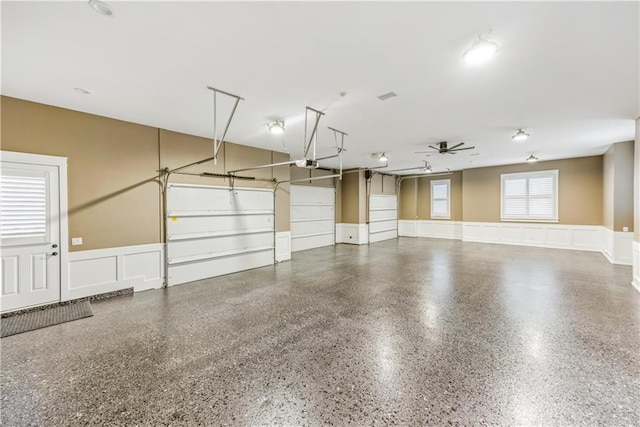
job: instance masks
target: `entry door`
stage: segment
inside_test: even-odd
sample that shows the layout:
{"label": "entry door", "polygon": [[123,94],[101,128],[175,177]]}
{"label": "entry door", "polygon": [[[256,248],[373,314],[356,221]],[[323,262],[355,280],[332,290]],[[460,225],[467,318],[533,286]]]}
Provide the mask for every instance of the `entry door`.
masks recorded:
{"label": "entry door", "polygon": [[2,161],[0,177],[0,243],[2,251],[0,277],[2,281],[0,296],[0,308],[2,312],[60,301],[60,233],[59,168],[55,166]]}

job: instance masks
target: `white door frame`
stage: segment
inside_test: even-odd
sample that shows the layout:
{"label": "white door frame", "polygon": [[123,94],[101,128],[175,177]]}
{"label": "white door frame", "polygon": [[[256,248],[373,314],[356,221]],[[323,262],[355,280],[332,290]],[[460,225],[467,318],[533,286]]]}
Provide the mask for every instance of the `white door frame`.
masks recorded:
{"label": "white door frame", "polygon": [[60,301],[67,301],[70,299],[68,281],[68,260],[69,256],[68,237],[68,211],[67,168],[67,157],[63,157],[46,155],[16,152],[6,151],[0,151],[0,161],[51,166],[58,167],[59,173],[59,208],[60,212],[59,223],[59,228],[60,238],[59,242],[60,282]]}

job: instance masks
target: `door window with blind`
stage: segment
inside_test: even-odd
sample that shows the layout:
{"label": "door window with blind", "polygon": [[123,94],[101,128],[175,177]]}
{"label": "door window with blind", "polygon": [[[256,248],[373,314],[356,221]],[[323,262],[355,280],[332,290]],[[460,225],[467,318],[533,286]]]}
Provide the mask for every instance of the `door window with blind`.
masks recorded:
{"label": "door window with blind", "polygon": [[47,228],[47,214],[48,208],[47,203],[48,183],[49,173],[44,171],[16,170],[4,167],[0,179],[0,237],[3,245],[21,245],[42,243],[48,241]]}
{"label": "door window with blind", "polygon": [[450,180],[431,180],[431,219],[450,219]]}
{"label": "door window with blind", "polygon": [[536,172],[505,174],[501,174],[501,220],[506,221],[544,221],[553,222],[558,221],[558,170],[549,170]]}

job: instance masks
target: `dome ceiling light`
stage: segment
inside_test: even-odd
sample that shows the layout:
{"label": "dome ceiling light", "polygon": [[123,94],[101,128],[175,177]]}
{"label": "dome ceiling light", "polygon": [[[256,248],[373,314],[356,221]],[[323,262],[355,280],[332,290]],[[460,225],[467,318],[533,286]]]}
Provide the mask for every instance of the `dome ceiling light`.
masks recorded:
{"label": "dome ceiling light", "polygon": [[499,48],[497,43],[479,36],[478,40],[476,40],[468,50],[464,52],[463,57],[464,62],[470,65],[477,65],[486,62],[496,54]]}

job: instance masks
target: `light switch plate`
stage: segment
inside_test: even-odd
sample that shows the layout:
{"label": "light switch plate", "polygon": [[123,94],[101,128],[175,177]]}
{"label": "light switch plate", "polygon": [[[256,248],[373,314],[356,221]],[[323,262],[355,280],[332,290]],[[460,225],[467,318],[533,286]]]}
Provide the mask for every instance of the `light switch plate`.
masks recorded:
{"label": "light switch plate", "polygon": [[623,232],[628,232],[628,227],[624,226],[626,227],[623,227]]}
{"label": "light switch plate", "polygon": [[71,244],[75,246],[76,245],[81,245],[83,244],[83,240],[82,237],[71,238]]}

